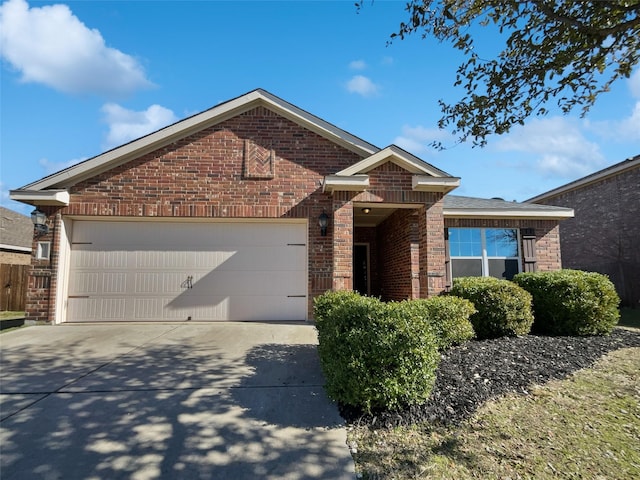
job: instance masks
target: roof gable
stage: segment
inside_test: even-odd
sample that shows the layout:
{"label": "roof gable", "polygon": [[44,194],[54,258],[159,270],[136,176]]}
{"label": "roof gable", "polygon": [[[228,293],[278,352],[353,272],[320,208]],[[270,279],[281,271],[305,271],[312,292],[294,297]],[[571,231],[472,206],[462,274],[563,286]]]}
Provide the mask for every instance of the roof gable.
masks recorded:
{"label": "roof gable", "polygon": [[395,145],[391,145],[332,175],[326,176],[323,185],[324,191],[363,191],[369,187],[369,177],[368,173],[382,165],[390,162],[413,174],[412,189],[416,191],[433,191],[446,193],[458,187],[460,183],[460,178],[454,177],[443,171],[425,162]]}
{"label": "roof gable", "polygon": [[348,176],[364,174],[387,162],[391,162],[414,174],[428,175],[435,177],[452,177],[449,174],[427,163],[415,156],[395,145],[390,145],[357,163],[335,174],[339,176]]}
{"label": "roof gable", "polygon": [[622,174],[632,169],[640,167],[640,155],[636,155],[635,157],[631,157],[621,162],[561,186],[526,200],[526,202],[536,203],[541,202],[562,194],[585,187],[613,176]]}
{"label": "roof gable", "polygon": [[377,147],[261,89],[257,89],[246,94],[213,107],[205,111],[180,121],[87,160],[78,164],[43,178],[19,189],[35,191],[56,188],[67,188],[79,182],[167,145],[257,107],[262,106],[343,147],[361,156],[369,156],[379,151]]}

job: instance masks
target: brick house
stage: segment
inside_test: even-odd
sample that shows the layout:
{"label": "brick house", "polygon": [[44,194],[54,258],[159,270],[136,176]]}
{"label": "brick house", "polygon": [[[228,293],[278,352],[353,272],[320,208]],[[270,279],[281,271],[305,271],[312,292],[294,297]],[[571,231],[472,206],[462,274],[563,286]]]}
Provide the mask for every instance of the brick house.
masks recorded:
{"label": "brick house", "polygon": [[314,297],[329,289],[353,289],[389,300],[434,296],[446,289],[453,276],[468,274],[493,275],[508,278],[519,270],[560,269],[559,221],[572,216],[571,209],[447,195],[459,185],[460,180],[393,145],[381,149],[265,91],[256,90],[11,192],[12,198],[35,206],[46,214],[48,230],[35,238],[26,320],[56,323],[89,321],[311,320]]}
{"label": "brick house", "polygon": [[562,238],[561,245],[563,265],[568,268],[599,272],[608,275],[615,285],[624,306],[640,307],[640,155],[639,155],[532,198],[529,202],[550,205],[550,204],[572,208],[575,212],[575,218],[562,222],[560,229]]}

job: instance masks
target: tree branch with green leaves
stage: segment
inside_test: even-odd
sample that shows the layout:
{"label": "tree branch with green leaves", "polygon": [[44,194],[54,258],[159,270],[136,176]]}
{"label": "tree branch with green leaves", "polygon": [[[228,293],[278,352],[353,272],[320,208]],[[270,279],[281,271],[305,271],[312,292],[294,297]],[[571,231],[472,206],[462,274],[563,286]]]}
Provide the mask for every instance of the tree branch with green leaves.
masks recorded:
{"label": "tree branch with green leaves", "polygon": [[[391,34],[390,42],[416,34],[450,43],[466,57],[457,70],[454,85],[462,88],[465,94],[455,104],[439,100],[442,113],[438,128],[451,130],[459,142],[470,141],[476,146],[485,146],[490,135],[507,133],[514,125],[523,125],[527,117],[547,115],[552,101],[566,114],[577,108],[584,117],[601,93],[607,92],[615,81],[629,77],[640,59],[640,0],[602,0],[598,1],[560,0],[411,0],[407,4],[408,21],[400,23],[398,31]],[[494,58],[487,59],[477,52],[472,32],[493,26],[505,39],[503,50]],[[363,9],[364,0],[356,4]],[[433,142],[436,147],[443,148],[439,142]]]}

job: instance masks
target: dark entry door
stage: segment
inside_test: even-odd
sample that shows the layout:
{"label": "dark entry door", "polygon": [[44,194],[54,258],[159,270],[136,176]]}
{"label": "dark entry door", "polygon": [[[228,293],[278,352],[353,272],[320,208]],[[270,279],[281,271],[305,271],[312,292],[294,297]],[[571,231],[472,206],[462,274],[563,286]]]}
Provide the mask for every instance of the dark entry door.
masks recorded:
{"label": "dark entry door", "polygon": [[353,250],[353,290],[363,295],[369,295],[369,265],[368,244],[355,244]]}

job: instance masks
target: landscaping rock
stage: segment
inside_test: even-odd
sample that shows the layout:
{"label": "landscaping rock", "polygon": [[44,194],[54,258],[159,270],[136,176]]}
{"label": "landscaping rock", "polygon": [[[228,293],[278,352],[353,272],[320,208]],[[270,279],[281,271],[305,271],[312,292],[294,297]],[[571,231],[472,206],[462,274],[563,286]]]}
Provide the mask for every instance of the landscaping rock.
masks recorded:
{"label": "landscaping rock", "polygon": [[629,347],[640,347],[640,332],[617,328],[608,336],[568,337],[552,337],[531,335],[470,342],[443,352],[442,359],[437,371],[436,383],[429,400],[425,405],[411,407],[397,412],[381,411],[366,415],[349,407],[341,406],[341,415],[350,423],[382,427],[390,427],[427,422],[446,426],[455,425],[471,417],[480,406],[488,400],[508,393],[527,394],[531,385],[544,383],[554,379],[564,379],[577,370],[589,367],[608,352]]}

